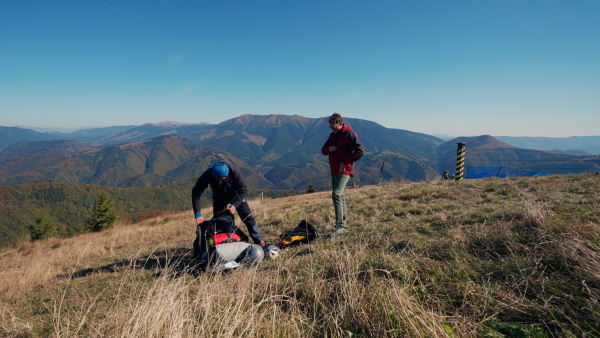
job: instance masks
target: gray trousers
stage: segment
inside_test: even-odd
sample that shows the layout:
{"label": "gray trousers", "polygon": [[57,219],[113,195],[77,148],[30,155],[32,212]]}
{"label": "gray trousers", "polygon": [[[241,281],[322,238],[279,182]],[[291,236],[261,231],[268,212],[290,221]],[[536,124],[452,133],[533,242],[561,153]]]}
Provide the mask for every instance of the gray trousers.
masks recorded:
{"label": "gray trousers", "polygon": [[350,175],[346,174],[339,174],[331,177],[332,181],[332,198],[334,206],[336,221],[336,228],[346,228],[346,207],[344,191],[346,185],[350,179]]}

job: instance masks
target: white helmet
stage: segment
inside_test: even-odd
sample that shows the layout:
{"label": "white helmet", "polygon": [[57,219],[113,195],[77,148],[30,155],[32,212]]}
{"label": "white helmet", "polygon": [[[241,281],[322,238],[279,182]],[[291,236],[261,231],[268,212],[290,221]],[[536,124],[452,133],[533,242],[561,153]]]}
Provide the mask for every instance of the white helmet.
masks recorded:
{"label": "white helmet", "polygon": [[281,255],[282,252],[281,252],[280,248],[275,245],[271,244],[269,245],[267,245],[264,249],[264,258],[269,260],[274,259]]}

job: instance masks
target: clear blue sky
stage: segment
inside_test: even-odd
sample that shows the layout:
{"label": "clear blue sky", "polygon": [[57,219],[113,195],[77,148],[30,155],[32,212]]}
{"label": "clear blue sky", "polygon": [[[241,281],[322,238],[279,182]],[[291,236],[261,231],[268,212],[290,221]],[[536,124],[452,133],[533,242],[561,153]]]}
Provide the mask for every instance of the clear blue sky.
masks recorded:
{"label": "clear blue sky", "polygon": [[600,1],[508,0],[444,1],[368,1],[252,0],[142,1],[60,1],[0,0],[0,126],[66,127],[132,125],[165,121],[217,123],[244,114],[296,114],[308,117],[324,117],[338,111],[343,116],[372,120],[385,126],[430,134],[562,137],[600,135]]}

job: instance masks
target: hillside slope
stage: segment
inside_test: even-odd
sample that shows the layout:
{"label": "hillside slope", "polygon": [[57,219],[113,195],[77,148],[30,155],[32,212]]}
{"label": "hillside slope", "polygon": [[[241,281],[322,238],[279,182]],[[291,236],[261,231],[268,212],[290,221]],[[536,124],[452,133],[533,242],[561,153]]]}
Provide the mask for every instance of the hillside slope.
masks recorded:
{"label": "hillside slope", "polygon": [[345,237],[327,240],[324,235],[332,231],[333,217],[330,195],[326,192],[250,203],[267,241],[275,242],[280,234],[305,219],[314,224],[322,236],[313,244],[284,250],[282,257],[255,267],[226,273],[195,271],[190,255],[194,230],[189,212],[153,219],[136,225],[119,225],[105,232],[25,244],[0,252],[0,326],[7,336],[51,336],[203,337],[276,336],[299,337],[359,335],[415,337],[600,336],[600,177],[595,175],[567,175],[550,177],[389,184],[347,190],[351,229]]}
{"label": "hillside slope", "polygon": [[75,153],[66,151],[58,152],[45,150],[50,146],[28,146],[26,152],[16,153],[6,149],[1,154],[8,151],[11,155],[0,159],[0,185],[23,184],[44,181],[55,181],[104,185],[119,187],[148,187],[199,176],[216,161],[224,160],[234,164],[243,172],[249,185],[264,188],[272,188],[272,183],[257,174],[250,166],[223,150],[195,145],[179,135],[168,135],[141,142],[132,143],[97,149],[86,147],[85,151]]}
{"label": "hillside slope", "polygon": [[[142,142],[154,138],[167,135],[177,134],[184,137],[190,133],[205,129],[209,124],[201,124],[173,123],[166,122],[156,124],[152,123],[148,123],[140,126],[136,126],[105,135],[101,138],[100,135],[96,135],[91,145],[98,147],[104,147],[114,145],[136,142]],[[77,135],[76,135],[71,137],[81,138]],[[65,135],[66,137],[70,137],[70,135]]]}
{"label": "hillside slope", "polygon": [[[115,210],[118,216],[123,221],[135,221],[152,213],[174,212],[188,209],[191,204],[191,190],[197,178],[191,178],[153,187],[127,188],[110,187],[76,183],[52,182],[44,182],[20,185],[8,187],[0,185],[0,249],[15,245],[29,235],[29,226],[34,225],[36,220],[41,217],[56,225],[61,236],[69,236],[83,232],[85,221],[90,215],[100,193],[104,193],[115,201]],[[262,194],[268,198],[287,196],[299,193],[295,191],[259,190],[250,188],[248,192],[248,198],[254,198]],[[210,203],[212,192],[208,190],[202,204]]]}
{"label": "hillside slope", "polygon": [[34,158],[42,155],[58,153],[71,154],[76,154],[85,151],[91,150],[92,148],[85,144],[77,141],[65,140],[54,140],[50,141],[26,142],[18,142],[0,151],[0,159],[20,158],[21,159]]}

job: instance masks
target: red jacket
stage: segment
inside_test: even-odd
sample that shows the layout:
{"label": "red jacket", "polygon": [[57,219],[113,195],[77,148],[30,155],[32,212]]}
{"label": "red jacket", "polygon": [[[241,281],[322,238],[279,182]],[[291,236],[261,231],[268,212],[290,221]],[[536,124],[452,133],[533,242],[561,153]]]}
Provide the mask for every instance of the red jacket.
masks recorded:
{"label": "red jacket", "polygon": [[[348,174],[353,176],[353,163],[359,160],[363,155],[363,147],[358,138],[358,136],[350,126],[342,123],[342,128],[338,133],[332,132],[322,148],[322,155],[329,155],[329,163],[332,176],[339,174],[340,163],[344,164],[343,174]],[[333,152],[329,152],[329,146],[336,146],[337,151]]]}

